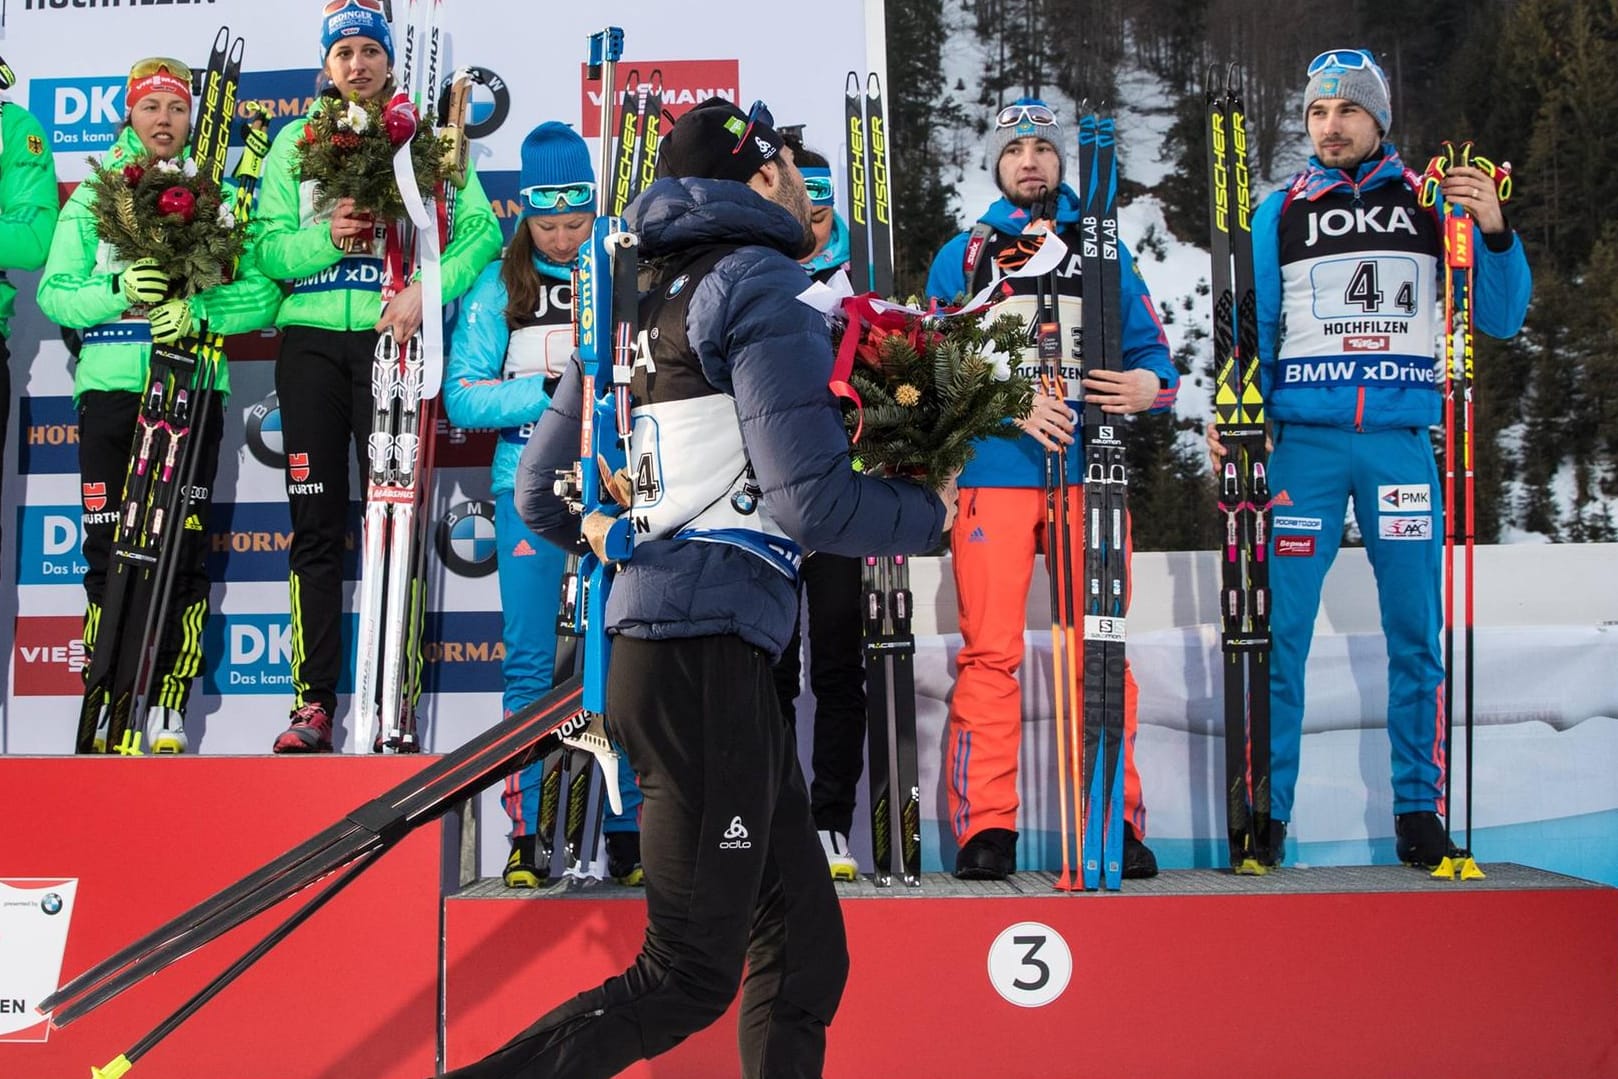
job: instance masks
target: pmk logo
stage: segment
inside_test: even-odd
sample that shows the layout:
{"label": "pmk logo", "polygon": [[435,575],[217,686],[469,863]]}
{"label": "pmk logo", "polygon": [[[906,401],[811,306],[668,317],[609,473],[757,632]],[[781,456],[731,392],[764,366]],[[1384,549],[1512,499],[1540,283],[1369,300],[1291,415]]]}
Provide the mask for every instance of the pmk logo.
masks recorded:
{"label": "pmk logo", "polygon": [[289,477],[295,482],[302,483],[309,479],[310,471],[309,453],[288,453],[286,458]]}
{"label": "pmk logo", "polygon": [[1378,490],[1378,510],[1383,513],[1395,512],[1406,513],[1429,513],[1432,508],[1430,485],[1421,484],[1417,485],[1379,485]]}
{"label": "pmk logo", "polygon": [[104,510],[107,504],[107,490],[105,482],[86,482],[81,485],[83,506],[87,512],[95,513]]}

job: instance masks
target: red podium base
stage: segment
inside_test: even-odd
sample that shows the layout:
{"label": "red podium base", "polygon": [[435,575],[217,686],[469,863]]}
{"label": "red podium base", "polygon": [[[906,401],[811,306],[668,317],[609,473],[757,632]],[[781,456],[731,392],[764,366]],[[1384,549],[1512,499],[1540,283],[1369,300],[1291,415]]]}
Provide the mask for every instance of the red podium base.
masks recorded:
{"label": "red podium base", "polygon": [[[1171,1079],[1240,1074],[1245,1079],[1362,1079],[1423,1077],[1611,1079],[1618,1069],[1618,890],[1511,865],[1490,865],[1487,882],[1443,883],[1410,869],[1291,869],[1257,880],[1207,871],[1170,872],[1112,895],[1056,895],[1037,874],[1021,875],[1013,886],[968,886],[931,876],[919,892],[854,884],[842,892],[854,970],[830,1036],[826,1074],[831,1079],[1007,1079],[1085,1075]],[[500,1045],[546,1009],[628,966],[644,929],[644,904],[609,886],[580,897],[507,900],[497,882],[486,882],[447,902],[447,1059],[453,1068]],[[641,1079],[701,1079],[737,1073],[735,1011],[666,1055],[623,1073]],[[1070,958],[1068,983],[1045,1004],[1060,978],[1062,943]]]}
{"label": "red podium base", "polygon": [[[364,801],[407,779],[425,764],[424,757],[320,757],[40,758],[0,757],[0,878],[78,879],[60,980],[65,981],[324,828]],[[421,1079],[434,1073],[437,1045],[437,930],[442,891],[442,826],[434,824],[409,837],[134,1066],[131,1079],[382,1079]],[[0,1042],[0,1075],[10,1079],[80,1079],[117,1057],[289,914],[306,892],[167,968],[42,1042]],[[0,1000],[14,998],[5,988],[9,972],[0,968]]]}

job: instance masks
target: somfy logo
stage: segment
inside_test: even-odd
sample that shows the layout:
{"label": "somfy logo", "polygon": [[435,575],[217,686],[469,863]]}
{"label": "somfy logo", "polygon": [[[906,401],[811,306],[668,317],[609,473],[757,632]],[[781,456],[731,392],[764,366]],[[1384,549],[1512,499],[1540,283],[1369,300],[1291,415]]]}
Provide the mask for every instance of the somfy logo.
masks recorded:
{"label": "somfy logo", "polygon": [[724,835],[725,841],[721,842],[720,849],[742,850],[751,848],[752,844],[749,840],[749,832],[738,815],[731,821]]}

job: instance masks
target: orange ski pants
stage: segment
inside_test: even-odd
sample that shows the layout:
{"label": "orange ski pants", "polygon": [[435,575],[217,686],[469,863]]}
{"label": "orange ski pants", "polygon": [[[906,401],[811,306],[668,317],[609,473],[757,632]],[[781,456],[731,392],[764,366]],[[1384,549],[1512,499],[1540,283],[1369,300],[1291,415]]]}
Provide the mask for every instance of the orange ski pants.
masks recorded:
{"label": "orange ski pants", "polygon": [[[987,828],[1017,829],[1018,795],[1017,781],[1022,725],[1022,699],[1018,673],[1024,657],[1025,613],[1035,554],[1046,552],[1045,494],[1041,488],[963,488],[950,542],[963,646],[957,658],[957,679],[949,710],[945,753],[946,785],[951,825],[958,843]],[[1138,689],[1127,661],[1125,667],[1125,815],[1137,838],[1145,837],[1146,814],[1134,754],[1137,725]],[[1082,650],[1083,493],[1081,484],[1070,485],[1068,515],[1078,608],[1075,637]],[[1078,664],[1080,683],[1071,690],[1082,702],[1082,655]],[[1126,561],[1133,548],[1126,526]],[[1051,755],[1056,756],[1053,729]]]}

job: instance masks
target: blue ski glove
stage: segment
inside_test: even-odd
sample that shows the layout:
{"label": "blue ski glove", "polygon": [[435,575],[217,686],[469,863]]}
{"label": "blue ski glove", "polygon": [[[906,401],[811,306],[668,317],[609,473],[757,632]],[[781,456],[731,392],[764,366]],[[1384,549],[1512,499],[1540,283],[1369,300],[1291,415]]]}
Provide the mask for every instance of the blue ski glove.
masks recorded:
{"label": "blue ski glove", "polygon": [[150,309],[147,316],[151,326],[152,339],[155,343],[167,345],[175,343],[190,333],[193,321],[189,301],[176,299],[165,301]]}
{"label": "blue ski glove", "polygon": [[155,304],[164,300],[169,294],[171,282],[168,274],[155,259],[147,258],[131,264],[119,277],[121,294],[133,304]]}

